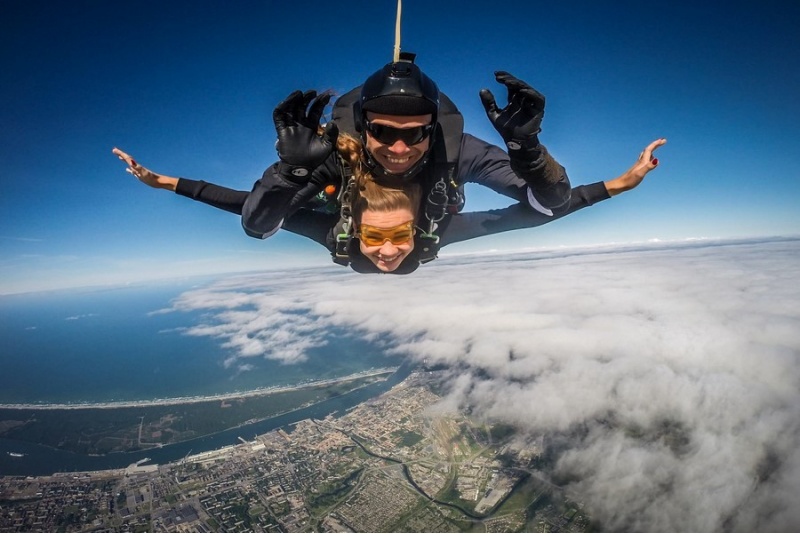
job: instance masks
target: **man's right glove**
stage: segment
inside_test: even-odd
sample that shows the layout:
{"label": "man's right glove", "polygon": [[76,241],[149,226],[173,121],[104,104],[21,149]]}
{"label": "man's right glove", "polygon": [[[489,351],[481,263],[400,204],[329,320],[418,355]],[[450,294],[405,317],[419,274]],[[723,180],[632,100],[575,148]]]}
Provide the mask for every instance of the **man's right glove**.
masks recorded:
{"label": "man's right glove", "polygon": [[490,121],[502,137],[508,149],[511,168],[517,175],[528,183],[539,202],[547,208],[565,206],[570,197],[570,185],[564,169],[549,155],[538,139],[545,108],[545,97],[530,85],[503,71],[496,71],[495,76],[497,81],[505,85],[508,91],[508,104],[504,109],[499,109],[492,93],[487,89],[482,89],[479,95]]}
{"label": "man's right glove", "polygon": [[524,157],[524,152],[537,149],[539,145],[538,134],[541,130],[541,123],[544,113],[545,97],[534,88],[504,71],[496,71],[495,76],[497,81],[505,85],[508,90],[508,104],[504,109],[499,109],[493,95],[489,89],[482,89],[480,93],[481,100],[490,121],[506,143],[511,157]]}
{"label": "man's right glove", "polygon": [[335,149],[339,131],[337,125],[331,121],[325,127],[322,135],[318,134],[319,123],[324,109],[332,97],[328,92],[318,96],[316,91],[294,91],[274,109],[273,118],[278,138],[276,148],[281,161],[278,167],[278,173],[286,179],[296,183],[304,183],[310,179],[312,171],[326,160]]}

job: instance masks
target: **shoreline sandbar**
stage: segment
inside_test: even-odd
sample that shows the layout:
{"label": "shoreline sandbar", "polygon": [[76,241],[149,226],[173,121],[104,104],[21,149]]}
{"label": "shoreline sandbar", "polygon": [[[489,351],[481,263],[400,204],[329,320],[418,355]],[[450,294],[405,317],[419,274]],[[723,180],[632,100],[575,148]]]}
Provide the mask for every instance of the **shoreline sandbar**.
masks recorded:
{"label": "shoreline sandbar", "polygon": [[321,387],[367,377],[394,373],[399,367],[383,367],[385,368],[372,369],[336,378],[309,381],[289,386],[273,386],[244,391],[222,393],[218,394],[130,401],[84,402],[66,403],[22,404],[0,404],[0,409],[23,410],[69,410],[92,409],[109,409],[154,406],[164,406],[219,401],[264,396],[310,388]]}

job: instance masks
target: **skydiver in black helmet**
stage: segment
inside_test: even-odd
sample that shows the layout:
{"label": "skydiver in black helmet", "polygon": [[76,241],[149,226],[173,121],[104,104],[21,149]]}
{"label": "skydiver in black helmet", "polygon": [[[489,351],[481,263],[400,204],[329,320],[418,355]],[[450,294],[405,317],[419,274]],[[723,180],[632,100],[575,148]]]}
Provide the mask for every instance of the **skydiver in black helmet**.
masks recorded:
{"label": "skydiver in black helmet", "polygon": [[[347,200],[347,176],[368,171],[376,182],[392,186],[404,181],[415,181],[423,185],[423,206],[418,223],[429,236],[430,256],[435,258],[438,222],[463,207],[463,183],[479,183],[547,215],[557,215],[568,208],[571,188],[565,171],[539,142],[545,99],[537,90],[508,73],[499,71],[494,76],[508,91],[508,104],[501,109],[489,89],[480,90],[480,97],[489,119],[505,141],[508,153],[498,147],[463,132],[463,119],[453,103],[415,63],[413,54],[401,54],[400,59],[388,64],[367,78],[364,84],[341,97],[334,107],[332,120],[323,127],[318,124],[331,95],[295,91],[275,109],[274,118],[278,140],[276,146],[280,161],[268,169],[255,184],[242,209],[242,224],[248,235],[260,238],[270,237],[298,209],[307,208],[327,191],[336,191],[330,200],[338,207]],[[362,145],[361,157],[347,162],[336,152],[340,134],[351,134]],[[350,232],[344,212],[340,235]]]}

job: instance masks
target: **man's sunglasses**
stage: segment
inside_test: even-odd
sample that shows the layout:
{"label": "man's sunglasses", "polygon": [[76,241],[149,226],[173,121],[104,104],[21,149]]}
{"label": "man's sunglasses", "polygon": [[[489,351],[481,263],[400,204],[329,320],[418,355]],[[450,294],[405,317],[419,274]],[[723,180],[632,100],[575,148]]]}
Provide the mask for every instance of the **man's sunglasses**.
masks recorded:
{"label": "man's sunglasses", "polygon": [[365,224],[361,224],[358,229],[359,240],[366,246],[382,246],[386,241],[390,241],[394,245],[401,245],[406,243],[412,239],[414,234],[414,222],[413,220],[391,228],[381,228]]}
{"label": "man's sunglasses", "polygon": [[399,140],[408,146],[413,146],[423,141],[431,135],[434,125],[432,124],[408,128],[397,128],[381,124],[374,123],[367,120],[365,122],[367,131],[371,136],[382,144],[393,145]]}

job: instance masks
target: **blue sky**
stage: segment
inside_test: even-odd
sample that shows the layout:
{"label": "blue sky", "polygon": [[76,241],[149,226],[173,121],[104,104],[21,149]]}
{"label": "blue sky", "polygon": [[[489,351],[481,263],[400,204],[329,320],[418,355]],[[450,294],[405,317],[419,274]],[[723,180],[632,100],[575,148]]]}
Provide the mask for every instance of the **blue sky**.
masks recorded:
{"label": "blue sky", "polygon": [[[0,9],[0,185],[0,294],[72,286],[132,282],[146,279],[329,262],[325,249],[287,233],[262,242],[245,236],[236,216],[137,183],[110,150],[116,145],[156,171],[248,189],[275,157],[271,108],[294,89],[348,90],[391,59],[394,33],[395,0],[330,3],[307,1],[302,4],[262,1],[132,2],[3,0]],[[504,69],[531,83],[548,97],[542,139],[578,185],[611,178],[627,169],[647,142],[662,136],[670,142],[657,153],[661,164],[639,189],[546,227],[477,240],[452,252],[695,238],[800,234],[800,149],[800,35],[800,2],[671,2],[644,8],[642,2],[521,2],[490,8],[485,2],[405,0],[402,49],[418,53],[418,63],[463,110],[468,132],[498,143],[477,96],[483,86],[503,95],[491,72]],[[507,199],[470,187],[467,210],[507,206]]]}

